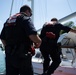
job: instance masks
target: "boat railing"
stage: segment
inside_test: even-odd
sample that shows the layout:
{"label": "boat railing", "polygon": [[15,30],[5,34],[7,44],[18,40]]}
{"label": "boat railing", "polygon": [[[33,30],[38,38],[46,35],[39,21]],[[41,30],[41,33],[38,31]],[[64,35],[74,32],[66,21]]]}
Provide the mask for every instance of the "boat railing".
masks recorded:
{"label": "boat railing", "polygon": [[[69,66],[75,67],[76,67],[76,66],[73,66],[74,62],[75,64],[76,56],[76,47],[68,46],[63,46],[61,47],[62,49],[61,59],[66,62],[67,59],[67,61],[70,60],[70,64],[72,64]],[[42,60],[42,61],[38,63],[43,63],[43,60],[44,60],[40,51],[39,52],[39,48],[38,50],[37,48],[38,52],[37,51],[34,57],[35,58],[39,59],[36,61],[38,61]],[[66,64],[65,63],[65,65],[66,65]]]}
{"label": "boat railing", "polygon": [[[71,46],[61,46],[61,47],[63,50],[62,54],[63,56],[62,60],[63,59],[71,60],[71,66],[75,67],[76,67],[76,65],[74,66],[73,65],[76,61],[76,47],[74,46],[75,47]],[[66,53],[65,54],[63,53],[65,50]]]}

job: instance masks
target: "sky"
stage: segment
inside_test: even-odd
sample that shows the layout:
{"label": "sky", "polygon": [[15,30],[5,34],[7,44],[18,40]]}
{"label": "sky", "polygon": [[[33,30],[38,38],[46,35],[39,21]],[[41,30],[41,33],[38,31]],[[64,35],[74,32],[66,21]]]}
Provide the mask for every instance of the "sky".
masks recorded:
{"label": "sky", "polygon": [[[50,21],[51,18],[55,17],[59,19],[60,19],[74,12],[76,12],[76,0],[34,0],[34,10],[31,10],[35,13],[33,13],[34,17],[34,25],[37,30],[41,28],[46,21]],[[1,8],[0,13],[0,33],[3,27],[3,25],[6,20],[10,15],[11,6],[12,2],[12,0],[0,0],[0,10]],[[29,5],[31,8],[31,1],[29,0],[14,0],[13,5],[13,6],[12,10],[11,15],[15,15],[14,14],[19,12],[21,6],[25,4]],[[76,22],[76,18],[75,18],[71,20],[75,21],[73,22]]]}

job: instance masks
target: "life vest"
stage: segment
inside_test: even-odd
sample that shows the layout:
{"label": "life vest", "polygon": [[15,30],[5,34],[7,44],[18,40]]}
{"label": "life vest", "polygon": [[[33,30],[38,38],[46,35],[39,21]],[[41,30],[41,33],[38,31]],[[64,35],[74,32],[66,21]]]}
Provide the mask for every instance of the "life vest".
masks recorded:
{"label": "life vest", "polygon": [[16,21],[17,17],[21,15],[21,13],[18,13],[12,16],[7,20],[7,24],[8,26],[15,25],[16,25]]}

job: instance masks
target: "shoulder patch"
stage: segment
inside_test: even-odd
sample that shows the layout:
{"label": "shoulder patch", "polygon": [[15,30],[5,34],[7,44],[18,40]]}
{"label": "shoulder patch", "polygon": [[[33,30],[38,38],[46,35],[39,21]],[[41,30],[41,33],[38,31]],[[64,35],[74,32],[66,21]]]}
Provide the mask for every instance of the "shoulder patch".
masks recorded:
{"label": "shoulder patch", "polygon": [[18,13],[10,17],[7,21],[8,26],[15,25],[16,25],[16,18],[22,14]]}
{"label": "shoulder patch", "polygon": [[7,21],[7,23],[15,23],[16,22],[16,18],[20,15],[22,14],[18,13],[10,17]]}

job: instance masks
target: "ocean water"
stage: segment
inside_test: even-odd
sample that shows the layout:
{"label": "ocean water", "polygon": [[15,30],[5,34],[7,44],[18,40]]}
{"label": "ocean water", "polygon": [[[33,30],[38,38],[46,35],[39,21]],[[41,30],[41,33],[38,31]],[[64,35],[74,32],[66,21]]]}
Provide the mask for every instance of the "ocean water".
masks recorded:
{"label": "ocean water", "polygon": [[5,72],[5,55],[1,49],[0,47],[0,74]]}

